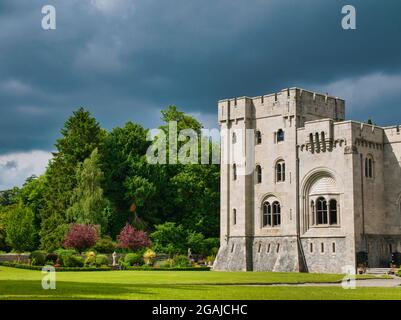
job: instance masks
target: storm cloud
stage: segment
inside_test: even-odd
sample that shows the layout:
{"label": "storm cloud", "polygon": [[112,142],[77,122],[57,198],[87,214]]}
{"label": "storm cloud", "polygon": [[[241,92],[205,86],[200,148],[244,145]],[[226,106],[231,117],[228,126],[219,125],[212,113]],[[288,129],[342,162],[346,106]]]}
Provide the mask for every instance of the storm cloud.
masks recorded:
{"label": "storm cloud", "polygon": [[[218,0],[214,1],[186,0],[45,0],[1,0],[0,8],[0,155],[35,150],[51,151],[65,119],[79,106],[86,106],[107,130],[131,120],[149,127],[159,126],[160,110],[170,104],[176,104],[185,111],[199,116],[207,126],[216,126],[216,103],[219,99],[244,95],[253,96],[295,86],[326,92],[346,99],[348,118],[365,121],[370,117],[379,125],[389,125],[401,118],[401,2],[394,0],[377,1],[371,0],[302,0]],[[48,4],[54,5],[57,13],[57,30],[44,31],[41,27],[41,7]],[[354,5],[357,13],[357,30],[343,30],[341,26],[341,8],[348,3]]]}

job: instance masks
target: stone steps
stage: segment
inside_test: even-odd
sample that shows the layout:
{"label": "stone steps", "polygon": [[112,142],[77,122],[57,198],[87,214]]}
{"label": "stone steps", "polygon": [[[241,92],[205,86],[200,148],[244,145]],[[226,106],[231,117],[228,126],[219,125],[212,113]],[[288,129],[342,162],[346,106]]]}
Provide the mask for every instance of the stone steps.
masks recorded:
{"label": "stone steps", "polygon": [[389,274],[392,270],[392,268],[367,268],[366,270],[366,274],[373,274],[382,275]]}

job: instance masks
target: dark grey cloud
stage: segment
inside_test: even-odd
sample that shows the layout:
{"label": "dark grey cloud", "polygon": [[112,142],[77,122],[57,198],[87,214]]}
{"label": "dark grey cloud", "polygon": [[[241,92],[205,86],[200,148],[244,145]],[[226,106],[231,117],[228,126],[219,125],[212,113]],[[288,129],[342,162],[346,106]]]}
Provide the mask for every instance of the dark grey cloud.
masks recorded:
{"label": "dark grey cloud", "polygon": [[[1,0],[0,5],[0,153],[37,149],[50,150],[66,117],[78,106],[87,106],[108,130],[129,120],[137,121],[150,128],[159,124],[159,110],[169,104],[176,104],[186,111],[199,115],[212,124],[217,99],[246,95],[251,96],[275,91],[290,86],[299,86],[308,89],[330,90],[330,94],[344,96],[348,101],[348,117],[361,120],[371,117],[379,124],[391,124],[397,116],[401,120],[400,98],[401,54],[401,2],[396,0],[377,1],[361,0],[342,1],[338,0],[254,0],[250,1],[236,0],[197,1],[189,0],[59,0],[45,1]],[[46,4],[55,5],[57,12],[57,31],[43,31],[41,27],[41,7]],[[357,30],[345,31],[341,28],[341,7],[346,4],[355,5],[357,12]]]}

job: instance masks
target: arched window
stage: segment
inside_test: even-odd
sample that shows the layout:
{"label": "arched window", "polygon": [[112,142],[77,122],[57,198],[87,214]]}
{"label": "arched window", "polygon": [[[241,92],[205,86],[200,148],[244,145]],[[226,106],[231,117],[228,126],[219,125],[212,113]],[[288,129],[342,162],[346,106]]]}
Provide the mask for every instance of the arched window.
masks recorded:
{"label": "arched window", "polygon": [[281,210],[280,203],[278,201],[274,201],[272,207],[273,205],[273,221],[272,226],[279,226],[281,223]]}
{"label": "arched window", "polygon": [[325,198],[321,197],[319,197],[316,201],[316,221],[317,225],[324,224],[328,224],[328,220],[327,203]]}
{"label": "arched window", "polygon": [[329,217],[329,221],[330,225],[335,225],[338,223],[337,214],[337,202],[335,199],[331,199],[329,202],[329,208],[330,212]]}
{"label": "arched window", "polygon": [[270,226],[271,224],[272,219],[272,215],[271,206],[269,202],[265,202],[263,205],[263,219],[262,223],[263,227]]}
{"label": "arched window", "polygon": [[367,156],[365,159],[365,177],[372,178],[373,178],[373,160],[372,156]]}
{"label": "arched window", "polygon": [[256,139],[255,143],[257,144],[261,144],[262,142],[262,135],[260,131],[256,131],[255,136],[255,141]]}
{"label": "arched window", "polygon": [[256,181],[258,184],[262,182],[262,169],[260,165],[257,165],[256,168]]}
{"label": "arched window", "polygon": [[236,180],[237,178],[237,169],[236,164],[233,164],[233,180]]}
{"label": "arched window", "polygon": [[285,141],[284,140],[284,131],[281,129],[280,128],[277,132],[277,142]]}
{"label": "arched window", "polygon": [[276,173],[276,182],[281,182],[285,181],[285,162],[283,161],[278,161],[276,164],[276,169],[275,167]]}

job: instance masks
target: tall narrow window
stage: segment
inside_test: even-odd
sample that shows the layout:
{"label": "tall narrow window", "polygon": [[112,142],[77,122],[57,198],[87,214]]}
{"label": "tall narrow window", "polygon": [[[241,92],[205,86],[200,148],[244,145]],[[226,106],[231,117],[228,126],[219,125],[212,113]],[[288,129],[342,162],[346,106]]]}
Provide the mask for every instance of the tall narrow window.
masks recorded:
{"label": "tall narrow window", "polygon": [[313,154],[314,151],[314,146],[313,135],[314,134],[310,133],[309,138],[310,149]]}
{"label": "tall narrow window", "polygon": [[257,144],[261,144],[262,142],[262,136],[260,131],[256,131],[255,138],[256,141],[254,142]]}
{"label": "tall narrow window", "polygon": [[316,223],[319,225],[324,224],[328,224],[328,220],[327,203],[325,199],[326,198],[321,197],[317,199],[316,204]]}
{"label": "tall narrow window", "polygon": [[365,177],[372,178],[373,178],[374,169],[373,168],[374,162],[372,157],[371,156],[367,156],[365,159]]}
{"label": "tall narrow window", "polygon": [[237,169],[236,164],[233,164],[233,168],[232,166],[233,170],[233,180],[237,180]]}
{"label": "tall narrow window", "polygon": [[315,223],[315,205],[313,199],[311,202],[311,221],[312,219],[311,224],[314,225]]}
{"label": "tall narrow window", "polygon": [[233,209],[233,224],[236,225],[237,221],[237,210],[235,209]]}
{"label": "tall narrow window", "polygon": [[280,203],[276,201],[272,203],[273,209],[273,221],[272,226],[279,226],[281,223],[281,210]]}
{"label": "tall narrow window", "polygon": [[262,182],[262,169],[260,165],[257,165],[256,168],[256,180],[258,184]]}
{"label": "tall narrow window", "polygon": [[276,182],[281,182],[285,181],[285,162],[283,161],[278,161],[276,165]]}
{"label": "tall narrow window", "polygon": [[329,203],[329,211],[330,209],[329,219],[330,225],[336,225],[338,223],[337,214],[337,201],[335,199],[331,199]]}
{"label": "tall narrow window", "polygon": [[285,141],[284,140],[284,131],[281,129],[280,128],[277,132],[277,142]]}
{"label": "tall narrow window", "polygon": [[233,132],[232,135],[232,142],[234,145],[237,141],[237,137],[235,132]]}
{"label": "tall narrow window", "polygon": [[271,206],[269,202],[265,202],[263,206],[263,221],[262,223],[263,227],[269,226],[271,225],[272,217]]}

